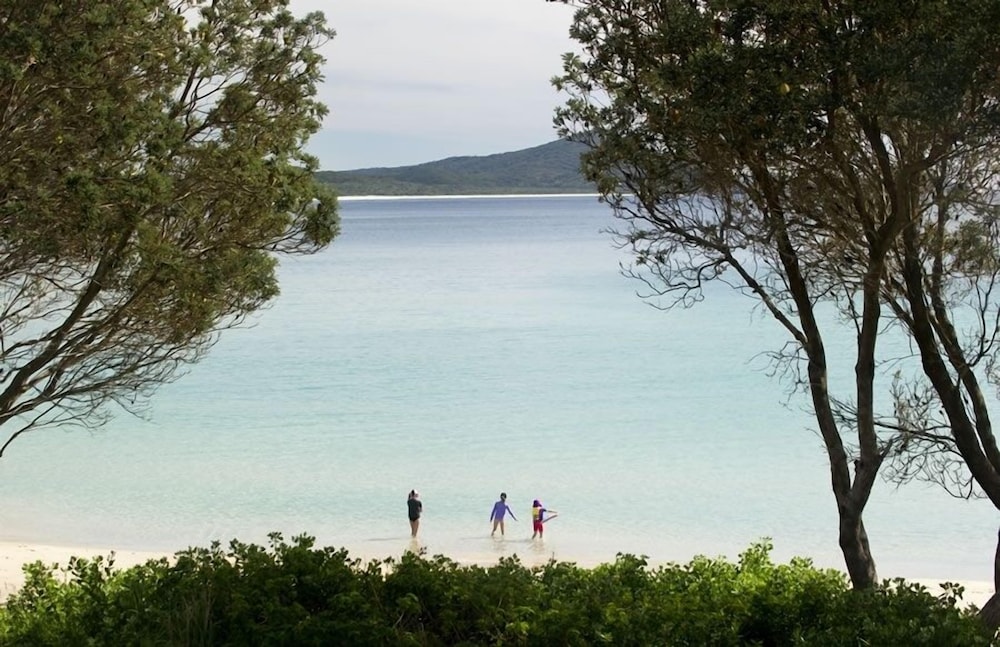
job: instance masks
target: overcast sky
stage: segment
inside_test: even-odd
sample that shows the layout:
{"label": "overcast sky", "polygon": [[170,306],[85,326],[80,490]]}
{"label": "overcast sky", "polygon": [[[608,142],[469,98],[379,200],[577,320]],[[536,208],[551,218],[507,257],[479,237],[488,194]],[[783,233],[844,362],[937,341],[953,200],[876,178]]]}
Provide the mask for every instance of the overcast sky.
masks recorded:
{"label": "overcast sky", "polygon": [[557,138],[552,123],[553,109],[565,99],[551,86],[550,79],[561,71],[561,55],[575,47],[567,32],[574,12],[570,6],[540,0],[291,0],[290,8],[298,15],[321,10],[338,34],[322,51],[328,62],[320,96],[330,110],[323,127],[310,141],[309,150],[319,157],[322,170],[408,165],[459,155],[479,155],[516,150],[545,143]]}

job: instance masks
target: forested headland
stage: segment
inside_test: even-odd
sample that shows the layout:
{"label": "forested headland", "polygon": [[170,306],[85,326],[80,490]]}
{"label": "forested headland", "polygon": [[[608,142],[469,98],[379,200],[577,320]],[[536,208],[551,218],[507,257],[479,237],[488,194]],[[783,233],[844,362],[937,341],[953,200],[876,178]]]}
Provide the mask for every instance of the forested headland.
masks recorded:
{"label": "forested headland", "polygon": [[342,171],[323,171],[316,174],[318,179],[330,185],[342,196],[381,195],[446,195],[596,193],[594,185],[583,178],[580,169],[580,156],[585,147],[581,144],[564,140],[557,140],[546,144],[526,149],[483,156],[460,156],[411,166],[370,168]]}

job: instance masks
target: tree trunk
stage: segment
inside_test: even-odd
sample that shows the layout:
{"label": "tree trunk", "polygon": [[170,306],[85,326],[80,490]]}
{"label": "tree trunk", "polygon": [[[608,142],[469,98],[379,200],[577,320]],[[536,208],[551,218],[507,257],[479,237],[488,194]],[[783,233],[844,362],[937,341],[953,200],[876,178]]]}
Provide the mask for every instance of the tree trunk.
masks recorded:
{"label": "tree trunk", "polygon": [[850,579],[854,589],[867,589],[875,587],[878,582],[874,559],[871,554],[867,534],[860,516],[842,508],[840,512],[840,524],[839,543],[843,554]]}
{"label": "tree trunk", "polygon": [[984,606],[979,611],[978,616],[983,623],[990,629],[995,630],[1000,628],[1000,532],[998,532],[998,545],[995,553],[994,566],[994,593]]}

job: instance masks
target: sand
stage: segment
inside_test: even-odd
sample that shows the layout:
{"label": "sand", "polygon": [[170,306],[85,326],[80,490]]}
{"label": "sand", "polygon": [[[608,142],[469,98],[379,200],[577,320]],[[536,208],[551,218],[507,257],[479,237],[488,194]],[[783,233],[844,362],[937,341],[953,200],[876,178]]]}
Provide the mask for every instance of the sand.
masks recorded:
{"label": "sand", "polygon": [[46,564],[57,564],[61,567],[65,567],[69,564],[70,558],[75,556],[89,558],[100,556],[106,557],[114,551],[114,566],[123,568],[143,563],[149,560],[167,556],[162,553],[146,552],[126,550],[117,550],[113,548],[88,548],[46,545],[20,542],[0,542],[0,602],[21,588],[25,580],[22,567],[27,564],[40,561]]}
{"label": "sand", "polygon": [[[21,542],[0,542],[0,602],[21,588],[24,583],[23,565],[39,561],[48,564],[57,564],[61,567],[66,567],[73,556],[91,558],[98,556],[107,556],[114,552],[115,567],[124,568],[143,563],[151,559],[170,558],[170,554],[159,552],[147,552],[131,550],[122,550],[111,547],[104,548],[59,546]],[[988,581],[967,581],[955,580],[965,587],[962,606],[970,604],[980,607],[989,599],[993,592],[993,583]],[[941,590],[938,581],[916,579],[911,581],[922,584],[933,594],[938,594]],[[484,564],[493,563],[494,559],[484,555],[480,561]],[[359,556],[366,562],[371,556]],[[521,560],[527,564],[533,560]],[[455,560],[462,563],[470,560]],[[66,577],[61,572],[59,576]],[[587,565],[577,561],[581,565]]]}

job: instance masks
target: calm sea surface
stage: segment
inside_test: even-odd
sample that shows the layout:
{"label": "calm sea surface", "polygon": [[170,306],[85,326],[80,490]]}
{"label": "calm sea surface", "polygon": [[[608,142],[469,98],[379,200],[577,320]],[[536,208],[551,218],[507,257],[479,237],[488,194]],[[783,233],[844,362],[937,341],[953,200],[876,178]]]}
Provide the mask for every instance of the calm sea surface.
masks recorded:
{"label": "calm sea surface", "polygon": [[[419,545],[458,559],[488,560],[515,552],[530,564],[551,557],[590,563],[624,552],[648,555],[654,561],[686,561],[696,554],[735,556],[755,540],[771,536],[777,560],[809,555],[820,565],[840,567],[835,511],[823,449],[809,417],[766,372],[760,353],[783,343],[782,331],[754,311],[752,301],[720,286],[692,310],[657,311],[635,296],[640,286],[617,271],[624,255],[602,231],[613,223],[606,208],[588,197],[363,200],[342,202],[343,234],[327,252],[282,262],[280,298],[248,328],[232,331],[186,377],[159,390],[147,422],[121,414],[99,432],[52,430],[25,435],[0,462],[0,540],[169,551],[231,538],[262,543],[271,530],[315,535],[321,545],[345,546],[360,557],[397,555],[409,547],[405,494],[417,487],[426,506]],[[930,487],[877,485],[865,519],[881,575],[951,579],[990,579],[998,516],[987,501],[958,502]],[[506,541],[490,540],[488,515],[502,489],[520,521],[508,523]],[[544,543],[530,542],[529,506],[535,497],[561,514],[549,524]]]}

